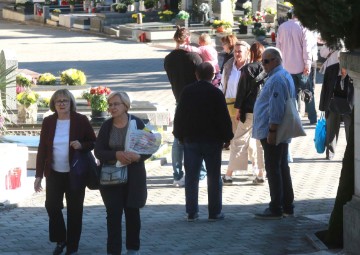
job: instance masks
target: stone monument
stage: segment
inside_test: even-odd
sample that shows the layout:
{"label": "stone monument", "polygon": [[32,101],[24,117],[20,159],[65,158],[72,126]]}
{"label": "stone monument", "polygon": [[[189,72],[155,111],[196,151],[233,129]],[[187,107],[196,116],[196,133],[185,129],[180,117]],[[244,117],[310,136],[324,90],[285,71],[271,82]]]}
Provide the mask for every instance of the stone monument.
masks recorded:
{"label": "stone monument", "polygon": [[[1,99],[4,105],[5,105],[9,108],[7,109],[13,110],[17,109],[17,106],[15,98],[16,98],[16,83],[15,79],[16,75],[15,73],[16,71],[15,70],[7,76],[7,80],[9,80],[12,82],[6,86],[7,87],[1,89]],[[7,49],[3,49],[1,52],[0,57],[0,68],[4,68],[5,69],[0,71],[3,71],[9,68],[14,67],[17,69],[18,65],[18,61],[17,61],[15,53],[11,50]]]}

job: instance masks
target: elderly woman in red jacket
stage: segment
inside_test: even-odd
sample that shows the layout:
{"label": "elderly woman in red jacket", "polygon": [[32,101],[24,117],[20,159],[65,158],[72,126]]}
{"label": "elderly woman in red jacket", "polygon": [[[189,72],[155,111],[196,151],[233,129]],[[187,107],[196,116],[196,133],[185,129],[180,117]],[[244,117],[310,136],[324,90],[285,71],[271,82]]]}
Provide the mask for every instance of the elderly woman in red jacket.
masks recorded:
{"label": "elderly woman in red jacket", "polygon": [[[80,239],[82,224],[83,205],[85,193],[85,176],[76,176],[75,178],[84,180],[75,180],[79,185],[74,186],[71,171],[71,164],[75,150],[80,150],[86,152],[91,151],[94,147],[96,137],[93,129],[87,117],[76,112],[76,105],[74,97],[67,89],[60,89],[55,92],[50,100],[50,109],[55,113],[43,120],[41,131],[36,164],[36,176],[34,188],[37,193],[42,190],[41,182],[43,177],[46,176],[46,198],[45,205],[49,218],[49,233],[50,241],[58,243],[57,244],[52,254],[61,254],[67,245],[66,254],[76,254]],[[67,227],[62,213],[64,193],[66,198],[67,210]]]}

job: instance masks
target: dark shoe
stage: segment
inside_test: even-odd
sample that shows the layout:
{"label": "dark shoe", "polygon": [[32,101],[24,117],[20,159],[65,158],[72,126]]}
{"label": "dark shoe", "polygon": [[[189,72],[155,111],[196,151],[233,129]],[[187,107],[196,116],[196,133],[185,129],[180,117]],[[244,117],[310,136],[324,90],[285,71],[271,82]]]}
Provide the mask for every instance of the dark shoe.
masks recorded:
{"label": "dark shoe", "polygon": [[281,219],[283,217],[282,214],[276,214],[271,212],[269,208],[267,208],[263,213],[255,214],[255,218],[257,219],[272,220]]}
{"label": "dark shoe", "polygon": [[222,180],[224,185],[230,185],[228,186],[232,185],[232,181],[233,183],[232,179],[226,179],[225,176],[225,174],[222,178]]}
{"label": "dark shoe", "polygon": [[225,216],[225,215],[224,213],[220,213],[214,216],[209,216],[208,220],[209,222],[213,222],[217,221],[224,220]]}
{"label": "dark shoe", "polygon": [[257,185],[261,185],[265,183],[263,182],[265,182],[263,178],[258,178],[257,176],[253,181],[252,183]]}
{"label": "dark shoe", "polygon": [[58,242],[56,247],[55,248],[53,252],[53,255],[58,255],[62,254],[63,251],[66,246],[66,243],[64,242]]}
{"label": "dark shoe", "polygon": [[198,213],[193,213],[195,214],[188,214],[187,219],[188,222],[192,222],[197,221],[199,217]]}

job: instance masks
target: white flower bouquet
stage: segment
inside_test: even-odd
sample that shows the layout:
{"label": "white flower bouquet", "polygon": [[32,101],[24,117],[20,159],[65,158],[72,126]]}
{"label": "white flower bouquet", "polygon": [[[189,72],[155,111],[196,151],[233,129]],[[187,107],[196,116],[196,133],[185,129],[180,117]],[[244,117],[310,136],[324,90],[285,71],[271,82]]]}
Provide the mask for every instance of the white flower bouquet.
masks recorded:
{"label": "white flower bouquet", "polygon": [[199,12],[204,13],[204,14],[209,13],[210,9],[210,6],[206,3],[202,3],[199,7]]}

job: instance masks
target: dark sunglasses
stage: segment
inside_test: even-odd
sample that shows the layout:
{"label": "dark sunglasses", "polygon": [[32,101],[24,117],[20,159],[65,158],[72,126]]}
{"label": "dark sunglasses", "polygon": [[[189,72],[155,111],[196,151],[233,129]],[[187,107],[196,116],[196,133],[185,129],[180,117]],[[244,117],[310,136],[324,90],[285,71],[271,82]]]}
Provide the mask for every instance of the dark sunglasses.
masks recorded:
{"label": "dark sunglasses", "polygon": [[268,64],[276,58],[271,58],[269,59],[263,59],[262,62],[264,65]]}

